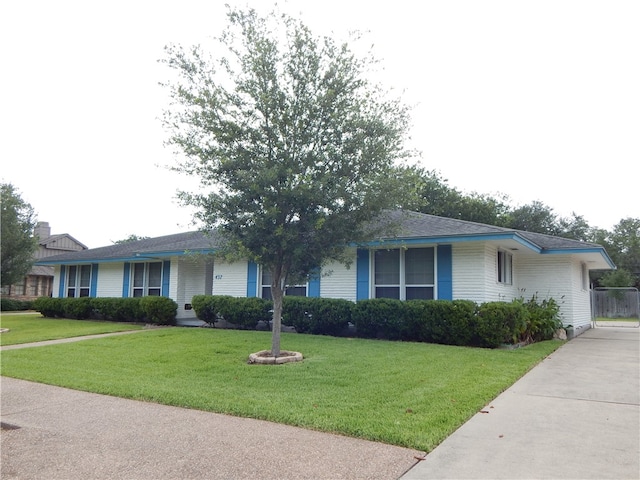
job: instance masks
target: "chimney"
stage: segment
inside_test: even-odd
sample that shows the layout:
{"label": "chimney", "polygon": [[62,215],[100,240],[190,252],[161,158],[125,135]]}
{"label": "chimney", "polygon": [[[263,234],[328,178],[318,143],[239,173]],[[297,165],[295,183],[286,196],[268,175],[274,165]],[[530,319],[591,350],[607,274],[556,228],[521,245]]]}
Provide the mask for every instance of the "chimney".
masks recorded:
{"label": "chimney", "polygon": [[40,240],[43,240],[51,236],[51,229],[48,222],[38,222],[34,230],[34,236],[39,237]]}

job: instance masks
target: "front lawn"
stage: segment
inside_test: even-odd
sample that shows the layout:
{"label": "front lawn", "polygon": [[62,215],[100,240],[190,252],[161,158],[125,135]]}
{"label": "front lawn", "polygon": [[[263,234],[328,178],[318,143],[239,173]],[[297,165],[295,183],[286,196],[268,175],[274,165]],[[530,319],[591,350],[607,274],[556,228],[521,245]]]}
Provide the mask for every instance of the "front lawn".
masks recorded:
{"label": "front lawn", "polygon": [[80,336],[142,329],[140,325],[110,322],[43,318],[40,313],[27,314],[23,313],[17,314],[3,314],[0,319],[0,328],[8,328],[8,332],[0,333],[0,345],[10,345]]}
{"label": "front lawn", "polygon": [[193,328],[165,328],[144,333],[2,352],[2,375],[92,392],[271,421],[429,451],[536,364],[561,345],[560,341],[548,341],[513,350],[495,350],[427,344],[340,338],[282,333],[282,348],[303,352],[305,361],[275,366],[247,364],[248,354],[270,347],[271,333],[264,332]]}

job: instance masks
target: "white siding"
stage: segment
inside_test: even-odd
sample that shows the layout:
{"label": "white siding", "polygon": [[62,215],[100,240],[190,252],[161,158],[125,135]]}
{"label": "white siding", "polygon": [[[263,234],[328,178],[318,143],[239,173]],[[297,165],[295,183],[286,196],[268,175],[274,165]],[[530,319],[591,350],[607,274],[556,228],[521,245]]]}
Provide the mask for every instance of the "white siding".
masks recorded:
{"label": "white siding", "polygon": [[324,298],[333,298],[344,299],[356,302],[357,273],[355,256],[357,255],[354,250],[353,257],[353,261],[348,269],[344,264],[333,262],[322,268],[322,276],[320,280],[320,296]]}
{"label": "white siding", "polygon": [[98,297],[122,297],[124,267],[124,263],[104,263],[99,265],[98,270],[97,287],[97,291],[96,293]]}
{"label": "white siding", "polygon": [[582,280],[582,262],[573,258],[571,269],[572,301],[572,315],[570,324],[574,326],[574,330],[576,334],[581,333],[580,330],[591,327],[591,299],[587,280],[587,289],[585,289]]}
{"label": "white siding", "polygon": [[59,265],[55,265],[54,268],[54,277],[52,289],[52,297],[56,298],[59,297],[60,278],[61,266]]}
{"label": "white siding", "polygon": [[562,320],[565,325],[571,324],[577,329],[590,325],[590,301],[589,292],[582,289],[581,280],[581,266],[580,262],[568,255],[538,255],[534,256],[525,256],[519,264],[519,285],[524,299],[529,299],[536,294],[539,300],[552,298],[559,304]]}
{"label": "white siding", "polygon": [[488,259],[485,245],[481,243],[467,243],[463,244],[454,244],[452,248],[452,266],[453,298],[471,300],[477,302],[484,302],[486,297],[487,285],[486,272]]}
{"label": "white siding", "polygon": [[213,274],[213,295],[229,295],[237,297],[245,297],[247,293],[248,265],[247,261],[230,263],[215,262]]}

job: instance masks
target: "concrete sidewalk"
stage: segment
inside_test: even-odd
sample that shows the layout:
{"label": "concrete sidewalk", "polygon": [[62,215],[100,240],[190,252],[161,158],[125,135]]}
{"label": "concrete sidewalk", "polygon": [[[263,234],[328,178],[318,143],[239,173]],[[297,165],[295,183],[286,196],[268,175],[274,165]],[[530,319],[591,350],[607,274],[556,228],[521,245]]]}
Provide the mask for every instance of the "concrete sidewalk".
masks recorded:
{"label": "concrete sidewalk", "polygon": [[401,480],[431,479],[640,479],[640,330],[636,328],[603,327],[590,330],[561,347],[483,409],[486,413],[478,413],[449,437],[406,474]]}

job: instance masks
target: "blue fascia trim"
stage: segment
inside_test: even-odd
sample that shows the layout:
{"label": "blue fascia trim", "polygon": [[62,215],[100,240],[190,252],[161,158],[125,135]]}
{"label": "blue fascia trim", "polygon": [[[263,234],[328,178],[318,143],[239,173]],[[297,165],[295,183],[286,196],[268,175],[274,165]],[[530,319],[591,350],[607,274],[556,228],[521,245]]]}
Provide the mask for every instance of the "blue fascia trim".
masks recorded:
{"label": "blue fascia trim", "polygon": [[602,257],[613,270],[617,268],[615,264],[603,248],[577,248],[575,249],[551,249],[545,250],[540,253],[545,254],[586,254],[593,253],[600,254]]}
{"label": "blue fascia trim", "polygon": [[501,240],[513,240],[526,247],[538,253],[542,252],[541,248],[535,244],[527,240],[514,232],[500,234],[489,234],[461,235],[449,236],[427,237],[396,238],[392,239],[380,240],[351,245],[353,246],[372,247],[385,247],[396,248],[403,245],[422,244],[457,243],[478,241]]}
{"label": "blue fascia trim", "polygon": [[175,256],[182,256],[192,254],[210,254],[216,252],[213,250],[192,250],[188,251],[174,251],[151,253],[140,253],[125,257],[105,258],[95,258],[80,260],[70,260],[56,261],[40,260],[34,263],[34,265],[44,266],[51,265],[57,265],[72,264],[76,265],[98,263],[111,263],[130,262],[151,260]]}

